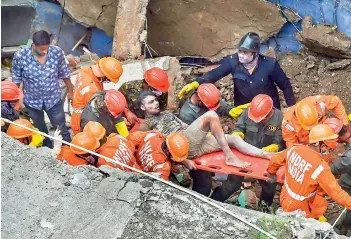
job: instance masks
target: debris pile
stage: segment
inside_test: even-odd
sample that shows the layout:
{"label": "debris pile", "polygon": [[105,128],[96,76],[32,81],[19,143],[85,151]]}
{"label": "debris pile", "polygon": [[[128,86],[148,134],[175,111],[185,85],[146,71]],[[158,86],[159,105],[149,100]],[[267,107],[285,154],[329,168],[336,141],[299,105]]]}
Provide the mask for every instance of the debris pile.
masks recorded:
{"label": "debris pile", "polygon": [[[2,236],[6,238],[100,238],[162,238],[166,237],[189,238],[197,238],[199,234],[204,238],[263,238],[260,234],[246,225],[200,201],[184,193],[143,176],[125,172],[105,166],[98,168],[89,166],[71,167],[61,163],[56,158],[53,151],[46,148],[35,148],[26,146],[2,133],[1,147],[2,153]],[[223,206],[280,238],[321,238],[332,227],[328,224],[309,219],[289,219],[265,214],[255,211],[240,208],[224,203]],[[340,238],[332,230],[328,238]]]}

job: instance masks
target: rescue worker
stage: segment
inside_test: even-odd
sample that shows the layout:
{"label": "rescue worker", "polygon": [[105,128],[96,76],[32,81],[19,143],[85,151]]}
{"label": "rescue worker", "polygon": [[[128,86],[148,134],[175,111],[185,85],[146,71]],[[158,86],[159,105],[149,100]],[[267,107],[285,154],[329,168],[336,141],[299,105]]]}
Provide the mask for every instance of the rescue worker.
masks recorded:
{"label": "rescue worker", "polygon": [[189,97],[182,107],[180,111],[179,118],[184,122],[189,125],[193,122],[199,117],[205,113],[209,110],[214,110],[220,116],[228,116],[234,119],[238,118],[243,111],[243,110],[247,108],[251,104],[246,104],[242,106],[237,107],[233,107],[229,105],[221,99],[221,95],[220,92],[214,84],[203,84],[198,87],[197,91],[194,91]]}
{"label": "rescue worker", "polygon": [[289,107],[296,103],[291,84],[289,80],[279,65],[276,59],[271,57],[265,56],[259,54],[260,46],[260,39],[257,33],[249,32],[241,39],[238,45],[238,53],[223,59],[220,66],[199,77],[193,82],[182,88],[178,95],[180,99],[186,94],[193,90],[197,89],[200,84],[207,83],[213,83],[231,73],[234,80],[234,105],[239,106],[251,102],[254,97],[259,94],[267,94],[273,99],[275,109],[281,109],[277,86],[283,91],[286,102]]}
{"label": "rescue worker", "polygon": [[[125,138],[115,133],[113,133],[108,136],[106,135],[106,131],[104,127],[98,122],[91,121],[85,126],[83,131],[91,134],[99,140],[101,147],[95,151],[102,155],[130,166],[141,170],[141,167],[137,164],[136,159],[134,156],[135,150],[135,145],[131,142]],[[108,162],[105,158],[99,157],[96,162],[96,166],[99,167],[103,165],[108,165],[112,167],[127,171],[131,171],[131,170],[123,166],[116,163]]]}
{"label": "rescue worker", "polygon": [[311,128],[319,123],[323,123],[325,119],[326,113],[327,111],[332,110],[336,118],[342,120],[343,124],[347,126],[348,122],[347,115],[343,104],[339,97],[332,95],[319,95],[315,96],[310,96],[302,100],[295,105],[288,108],[284,114],[282,126],[282,136],[285,142],[288,149],[294,145],[304,143],[308,143],[308,139],[309,131]]}
{"label": "rescue worker", "polygon": [[327,202],[324,196],[325,193],[331,197],[335,202],[351,210],[351,198],[346,192],[341,189],[332,173],[330,168],[326,161],[330,158],[332,149],[336,148],[338,135],[336,135],[330,126],[323,124],[315,125],[310,131],[309,136],[309,144],[305,145],[297,145],[283,151],[272,156],[267,170],[270,177],[274,180],[276,173],[281,166],[285,165],[285,182],[282,189],[280,197],[280,202],[284,212],[304,212],[307,218],[320,218],[327,209]]}
{"label": "rescue worker", "polygon": [[[127,139],[133,142],[138,148],[136,155],[137,160],[138,164],[142,167],[143,171],[148,172],[155,174],[164,180],[168,180],[170,175],[173,164],[178,164],[182,162],[187,158],[189,150],[189,143],[186,137],[179,133],[173,133],[166,137],[156,131],[152,131],[142,132],[138,131],[129,135]],[[185,179],[177,177],[179,178],[179,183],[191,182],[190,178]]]}
{"label": "rescue worker", "polygon": [[[8,135],[13,138],[18,140],[22,143],[26,145],[37,147],[41,147],[45,138],[45,137],[39,134],[14,124],[10,124],[8,127],[7,131],[7,135]],[[28,120],[24,119],[18,119],[12,122],[37,130],[39,130],[33,126]]]}
{"label": "rescue worker", "polygon": [[[10,81],[2,81],[1,84],[1,117],[13,121],[19,119],[20,104],[20,100],[24,99],[23,98],[23,91],[14,83]],[[8,124],[4,122],[5,123],[3,127],[2,126],[1,131],[6,132],[9,126]]]}
{"label": "rescue worker", "polygon": [[143,112],[139,110],[136,103],[137,95],[143,90],[149,90],[153,92],[158,98],[161,103],[162,101],[161,107],[163,107],[162,110],[166,109],[167,103],[167,92],[170,86],[168,75],[165,71],[157,67],[153,67],[145,71],[144,76],[144,81],[135,81],[127,82],[123,84],[120,90],[123,93],[127,100],[130,111],[131,110],[140,118],[144,118]]}
{"label": "rescue worker", "polygon": [[93,121],[101,123],[106,130],[106,134],[116,133],[116,132],[125,137],[129,134],[126,123],[125,122],[121,115],[123,113],[127,103],[125,98],[122,93],[116,90],[110,90],[104,91],[95,94],[84,109],[81,118],[81,128],[84,128],[89,121]]}
{"label": "rescue worker", "polygon": [[[188,158],[192,159],[211,152],[223,151],[225,155],[227,164],[232,166],[245,168],[251,165],[241,160],[231,151],[230,147],[236,148],[240,151],[246,154],[259,157],[270,158],[270,154],[246,143],[238,136],[234,135],[225,135],[222,128],[217,114],[213,111],[209,111],[201,116],[190,125],[186,124],[169,111],[161,112],[159,106],[156,96],[151,91],[144,91],[139,94],[137,101],[139,108],[145,112],[145,119],[140,126],[139,131],[157,130],[166,137],[172,133],[183,133],[188,140],[190,145]],[[183,163],[189,170],[192,170],[193,184],[193,190],[194,190],[206,196],[210,195],[211,187],[211,173],[206,171],[196,170],[196,165],[194,161],[186,159]],[[243,177],[235,175],[230,175],[230,177],[223,186],[215,192],[213,198],[220,201],[224,201],[236,190],[240,188]],[[206,136],[210,131],[212,136]],[[237,183],[238,187],[232,186]]]}
{"label": "rescue worker", "polygon": [[[55,151],[57,156],[57,159],[69,165],[74,166],[87,165],[91,165],[95,166],[95,161],[94,157],[85,151],[73,147],[71,146],[65,145],[61,147],[55,147],[60,149],[59,151]],[[99,142],[92,134],[85,132],[80,132],[73,137],[71,143],[78,146],[89,150],[94,151],[100,146]]]}
{"label": "rescue worker", "polygon": [[[71,127],[74,134],[76,134],[81,131],[80,124],[81,115],[84,109],[94,94],[104,90],[103,82],[108,81],[115,83],[119,82],[119,79],[123,72],[123,69],[121,63],[113,57],[105,57],[98,60],[97,64],[91,66],[83,67],[78,74],[74,89],[73,102],[72,100],[73,112],[71,118]],[[133,121],[133,117],[127,109],[125,113],[127,119],[129,118]]]}
{"label": "rescue worker", "polygon": [[[282,150],[285,148],[285,144],[282,138],[282,133],[281,126],[283,118],[283,114],[280,110],[273,108],[273,100],[268,95],[260,94],[255,96],[251,103],[250,107],[242,113],[235,125],[235,128],[233,134],[237,135],[244,139],[244,141],[256,147],[268,152],[277,152]],[[264,212],[270,212],[270,207],[273,202],[276,189],[276,182],[270,182],[263,180],[259,180],[262,187],[260,198],[258,205],[260,210]]]}

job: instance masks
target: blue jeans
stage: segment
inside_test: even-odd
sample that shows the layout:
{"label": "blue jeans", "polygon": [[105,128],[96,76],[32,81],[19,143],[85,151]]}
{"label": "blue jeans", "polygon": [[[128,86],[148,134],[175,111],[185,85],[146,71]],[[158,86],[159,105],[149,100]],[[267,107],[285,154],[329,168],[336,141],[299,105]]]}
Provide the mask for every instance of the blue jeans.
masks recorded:
{"label": "blue jeans", "polygon": [[[49,118],[50,122],[55,129],[59,126],[64,140],[68,142],[71,142],[71,136],[66,126],[65,119],[65,115],[62,102],[61,99],[58,103],[48,110],[46,109],[44,105],[42,110],[35,109],[25,104],[27,110],[30,117],[33,121],[34,126],[39,129],[39,131],[43,132],[47,134],[48,134],[48,129],[45,122],[44,117],[44,111],[46,112]],[[51,148],[53,148],[53,145],[52,140],[46,137],[44,140],[43,145],[44,146]]]}

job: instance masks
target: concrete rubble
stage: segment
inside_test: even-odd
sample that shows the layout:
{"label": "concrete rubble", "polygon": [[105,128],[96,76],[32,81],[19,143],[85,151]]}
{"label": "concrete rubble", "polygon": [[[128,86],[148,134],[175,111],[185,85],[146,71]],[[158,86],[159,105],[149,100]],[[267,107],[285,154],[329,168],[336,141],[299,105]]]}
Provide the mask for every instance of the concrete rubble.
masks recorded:
{"label": "concrete rubble", "polygon": [[149,3],[147,15],[148,23],[148,44],[160,55],[183,56],[192,56],[211,57],[225,51],[224,55],[230,55],[235,46],[243,35],[250,31],[255,31],[264,39],[278,32],[286,21],[281,15],[277,6],[269,2],[257,0],[250,1],[240,0],[227,0],[215,1],[211,0],[193,1],[176,0],[172,1],[154,0]]}
{"label": "concrete rubble", "polygon": [[[115,36],[113,40],[113,50],[112,50],[114,57],[121,60],[130,59],[135,59],[142,55],[141,49],[142,47],[142,42],[147,39],[145,35],[142,40],[140,36],[144,29],[146,18],[146,10],[149,0],[119,0],[118,7],[117,15],[115,23]],[[146,34],[146,29],[144,34]]]}
{"label": "concrete rubble", "polygon": [[[98,169],[90,166],[74,167],[63,164],[55,159],[53,151],[46,148],[36,148],[25,146],[2,133],[1,147],[2,159],[2,238],[148,238],[200,238],[228,238],[261,238],[258,232],[228,215],[182,192],[143,176],[125,172],[105,166]],[[228,204],[220,204],[223,206],[280,238],[303,238],[307,235],[311,238],[319,238],[332,227],[327,223],[323,223],[310,219],[289,219],[261,213],[256,211],[239,208]],[[332,230],[329,238],[340,238]]]}
{"label": "concrete rubble", "polygon": [[327,55],[332,57],[343,58],[351,58],[351,38],[340,32],[333,30],[331,26],[320,24],[312,25],[312,16],[306,16],[302,22],[302,26],[303,30],[297,35],[297,39],[301,41],[309,50]]}
{"label": "concrete rubble", "polygon": [[88,27],[94,26],[101,29],[107,33],[108,35],[113,36],[114,30],[114,26],[117,12],[118,0],[82,0],[78,1],[74,0],[57,0],[63,6],[64,3],[65,10],[70,16],[78,22]]}

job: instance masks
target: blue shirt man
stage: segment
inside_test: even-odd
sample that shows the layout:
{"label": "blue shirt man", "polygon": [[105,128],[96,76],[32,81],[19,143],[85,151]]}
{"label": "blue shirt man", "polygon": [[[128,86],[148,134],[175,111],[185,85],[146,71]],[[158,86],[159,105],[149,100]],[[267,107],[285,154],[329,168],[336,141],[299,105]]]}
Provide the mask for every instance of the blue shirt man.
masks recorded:
{"label": "blue shirt man", "polygon": [[[68,99],[72,101],[73,89],[70,79],[70,72],[65,61],[64,53],[58,46],[50,46],[50,35],[45,31],[39,31],[33,34],[33,46],[25,48],[16,53],[13,61],[12,76],[13,81],[17,84],[23,83],[24,99],[24,104],[28,111],[29,116],[31,117],[36,128],[43,132],[48,133],[48,130],[44,120],[44,111],[46,112],[53,127],[60,127],[63,139],[70,142],[71,138],[65,123],[65,117],[61,95],[60,80],[64,81],[68,90]],[[42,145],[52,148],[52,143],[47,137]]]}

